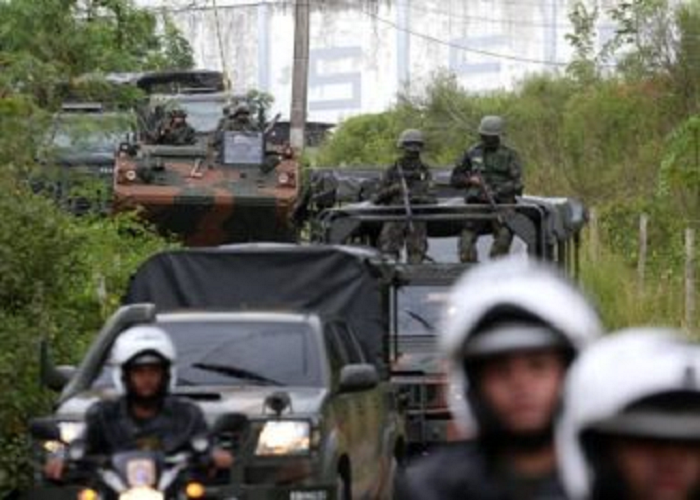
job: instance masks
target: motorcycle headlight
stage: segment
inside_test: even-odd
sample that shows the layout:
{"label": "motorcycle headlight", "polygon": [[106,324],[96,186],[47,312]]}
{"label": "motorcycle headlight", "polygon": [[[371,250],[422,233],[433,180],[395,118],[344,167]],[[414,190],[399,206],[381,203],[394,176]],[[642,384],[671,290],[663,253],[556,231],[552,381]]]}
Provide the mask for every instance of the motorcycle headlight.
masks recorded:
{"label": "motorcycle headlight", "polygon": [[271,421],[266,422],[259,436],[255,455],[266,456],[295,455],[308,453],[310,448],[311,434],[311,424],[307,421]]}
{"label": "motorcycle headlight", "polygon": [[164,500],[164,496],[163,493],[157,491],[147,487],[138,487],[130,489],[123,493],[119,494],[119,500]]}

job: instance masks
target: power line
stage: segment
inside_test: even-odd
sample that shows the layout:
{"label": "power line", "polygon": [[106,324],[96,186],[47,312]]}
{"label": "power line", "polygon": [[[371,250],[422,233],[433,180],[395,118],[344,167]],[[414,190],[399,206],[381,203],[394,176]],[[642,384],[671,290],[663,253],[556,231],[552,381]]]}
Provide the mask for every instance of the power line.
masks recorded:
{"label": "power line", "polygon": [[426,13],[432,13],[449,16],[454,18],[471,22],[475,22],[497,24],[508,24],[512,25],[539,28],[551,28],[572,29],[572,24],[563,24],[537,23],[506,18],[498,19],[489,17],[466,15],[468,14],[459,14],[441,9],[418,6],[412,2],[408,4],[410,9]]}
{"label": "power line", "polygon": [[516,61],[560,67],[568,66],[569,62],[553,61],[549,61],[538,59],[502,54],[475,48],[469,47],[459,44],[441,39],[424,33],[419,33],[408,28],[400,26],[399,24],[376,15],[376,14],[360,9],[362,13],[382,23],[390,26],[397,30],[405,32],[412,36],[433,42],[434,43],[459,50],[496,58]]}

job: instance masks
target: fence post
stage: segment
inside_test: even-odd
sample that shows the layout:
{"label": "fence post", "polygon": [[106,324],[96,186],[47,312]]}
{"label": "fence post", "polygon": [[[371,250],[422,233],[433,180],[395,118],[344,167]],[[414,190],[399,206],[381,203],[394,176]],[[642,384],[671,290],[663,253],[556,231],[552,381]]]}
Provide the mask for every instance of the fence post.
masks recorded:
{"label": "fence post", "polygon": [[599,247],[600,243],[599,236],[599,231],[598,216],[596,208],[591,208],[589,212],[589,233],[590,237],[589,244],[589,257],[591,261],[598,261],[600,253]]}
{"label": "fence post", "polygon": [[637,268],[638,290],[642,293],[644,289],[648,242],[648,234],[647,230],[648,226],[648,218],[647,214],[641,213],[639,221],[639,248]]}
{"label": "fence post", "polygon": [[685,308],[685,324],[688,329],[692,328],[695,323],[695,280],[694,257],[695,231],[693,228],[687,228],[685,232]]}

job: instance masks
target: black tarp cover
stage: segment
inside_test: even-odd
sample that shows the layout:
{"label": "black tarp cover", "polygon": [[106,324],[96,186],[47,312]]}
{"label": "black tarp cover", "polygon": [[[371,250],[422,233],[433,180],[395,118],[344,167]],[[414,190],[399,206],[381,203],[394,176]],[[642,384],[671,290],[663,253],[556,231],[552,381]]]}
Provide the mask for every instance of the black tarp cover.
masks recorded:
{"label": "black tarp cover", "polygon": [[279,244],[245,244],[224,247],[167,251],[157,254],[142,264],[133,276],[124,299],[125,304],[144,302],[154,303],[159,311],[187,310],[256,310],[313,312],[325,317],[343,319],[352,327],[371,360],[386,360],[385,337],[388,333],[388,317],[385,282],[371,262],[378,255],[373,252],[352,250],[329,246],[302,246]]}

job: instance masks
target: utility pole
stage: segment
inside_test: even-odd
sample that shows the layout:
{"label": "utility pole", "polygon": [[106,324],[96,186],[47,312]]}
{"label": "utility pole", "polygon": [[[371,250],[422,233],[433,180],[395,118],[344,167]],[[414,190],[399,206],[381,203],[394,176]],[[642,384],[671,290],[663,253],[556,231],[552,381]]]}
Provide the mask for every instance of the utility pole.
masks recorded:
{"label": "utility pole", "polygon": [[292,89],[290,135],[290,144],[299,155],[303,152],[305,140],[305,131],[307,104],[308,84],[309,46],[310,33],[309,35],[310,15],[309,0],[296,0],[295,7],[294,59]]}

